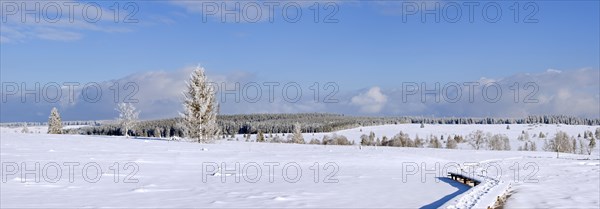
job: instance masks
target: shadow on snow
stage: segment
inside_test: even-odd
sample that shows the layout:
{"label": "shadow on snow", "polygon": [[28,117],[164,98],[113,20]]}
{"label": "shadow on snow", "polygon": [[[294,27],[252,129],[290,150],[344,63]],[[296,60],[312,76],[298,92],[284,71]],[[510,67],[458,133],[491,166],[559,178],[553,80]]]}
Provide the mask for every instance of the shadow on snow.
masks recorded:
{"label": "shadow on snow", "polygon": [[448,184],[458,189],[456,192],[450,194],[445,196],[440,199],[433,202],[427,205],[421,207],[421,209],[438,208],[440,207],[448,201],[470,189],[471,187],[446,177],[438,177],[439,180]]}

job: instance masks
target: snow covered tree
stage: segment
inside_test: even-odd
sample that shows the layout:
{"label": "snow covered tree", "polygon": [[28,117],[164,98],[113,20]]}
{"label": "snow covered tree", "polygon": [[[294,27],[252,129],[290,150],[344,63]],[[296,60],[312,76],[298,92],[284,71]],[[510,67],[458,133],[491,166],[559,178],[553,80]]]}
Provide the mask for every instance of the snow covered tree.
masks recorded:
{"label": "snow covered tree", "polygon": [[292,140],[293,138],[293,143],[304,144],[305,142],[302,134],[301,125],[298,123],[297,122],[294,126],[294,130]]}
{"label": "snow covered tree", "polygon": [[312,145],[317,144],[315,145],[321,144],[320,140],[319,140],[315,138],[311,139],[309,142],[309,144],[314,144]]}
{"label": "snow covered tree", "polygon": [[414,141],[414,146],[418,148],[420,148],[424,146],[424,143],[422,139],[420,139],[418,135],[417,135]]}
{"label": "snow covered tree", "polygon": [[[496,135],[491,136],[488,141],[488,149],[491,150],[511,150],[510,145],[508,137],[505,135],[500,134],[496,134]],[[525,150],[529,149],[526,146]]]}
{"label": "snow covered tree", "polygon": [[569,153],[567,152],[572,152],[572,145],[569,139],[569,137],[566,132],[559,131],[558,133],[557,131],[555,138],[549,142],[546,143],[545,148],[546,151],[553,151],[557,153],[557,158],[559,157],[559,153],[562,152]]}
{"label": "snow covered tree", "polygon": [[21,133],[29,133],[30,132],[26,123],[23,125],[22,131],[21,129]]}
{"label": "snow covered tree", "polygon": [[136,111],[136,109],[132,103],[119,103],[116,110],[119,112],[119,116],[118,121],[121,128],[121,130],[124,136],[129,137],[129,130],[131,130],[135,127],[139,115],[139,111]]}
{"label": "snow covered tree", "polygon": [[537,146],[535,142],[533,141],[532,141],[529,148],[529,151],[537,151]]}
{"label": "snow covered tree", "polygon": [[452,138],[448,137],[448,140],[446,144],[446,148],[449,149],[456,149],[457,147],[457,142]]}
{"label": "snow covered tree", "polygon": [[58,108],[52,108],[49,118],[48,125],[48,134],[62,134],[62,124],[60,115],[57,109]]}
{"label": "snow covered tree", "polygon": [[162,137],[160,128],[156,127],[154,130],[154,137],[160,138],[161,137]]}
{"label": "snow covered tree", "polygon": [[529,133],[525,131],[524,130],[520,136],[519,134],[518,140],[523,141],[529,141],[530,137],[529,138]]}
{"label": "snow covered tree", "polygon": [[263,132],[260,130],[259,130],[256,137],[256,141],[259,142],[264,142],[265,140],[265,138]]}
{"label": "snow covered tree", "polygon": [[456,135],[455,134],[454,139],[457,143],[462,143],[464,141],[463,136],[460,136]]}
{"label": "snow covered tree", "polygon": [[545,138],[546,136],[544,133],[540,132],[538,136],[540,138]]}
{"label": "snow covered tree", "polygon": [[470,140],[469,143],[475,150],[479,150],[483,145],[485,142],[485,135],[482,130],[477,130],[469,135]]}
{"label": "snow covered tree", "polygon": [[503,141],[503,149],[509,151],[511,150],[510,142],[509,138],[504,135],[502,139]]}
{"label": "snow covered tree", "polygon": [[596,139],[600,140],[600,127],[595,130],[595,135]]}
{"label": "snow covered tree", "polygon": [[441,142],[439,140],[436,136],[432,136],[430,139],[430,142],[429,147],[432,148],[442,148]]}
{"label": "snow covered tree", "polygon": [[191,74],[189,82],[187,82],[187,88],[184,94],[185,98],[183,102],[184,108],[184,112],[180,114],[183,119],[183,123],[186,135],[190,139],[196,142],[203,143],[209,142],[219,134],[219,129],[216,121],[217,117],[218,107],[214,90],[209,84],[203,68],[197,67]]}
{"label": "snow covered tree", "polygon": [[584,142],[583,139],[579,138],[578,140],[579,148],[579,154],[583,155],[587,153],[587,148],[585,147],[587,147]]}
{"label": "snow covered tree", "polygon": [[361,145],[366,146],[370,146],[371,142],[370,143],[369,138],[366,134],[362,134],[360,137],[361,141]]}
{"label": "snow covered tree", "polygon": [[388,136],[383,136],[381,141],[380,144],[382,146],[387,146],[387,145],[389,142],[388,138],[386,137]]}
{"label": "snow covered tree", "polygon": [[591,155],[591,153],[595,147],[596,145],[595,139],[593,137],[590,139],[590,143],[589,143],[587,151],[588,151],[588,155]]}

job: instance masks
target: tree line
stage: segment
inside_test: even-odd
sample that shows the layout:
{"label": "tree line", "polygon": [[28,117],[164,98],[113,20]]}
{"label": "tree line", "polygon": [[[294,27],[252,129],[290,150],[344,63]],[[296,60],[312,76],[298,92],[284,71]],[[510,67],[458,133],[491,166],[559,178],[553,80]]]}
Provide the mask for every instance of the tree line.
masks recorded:
{"label": "tree line", "polygon": [[[600,119],[591,119],[566,116],[530,116],[525,118],[519,119],[485,118],[431,118],[404,116],[402,117],[372,117],[348,116],[340,114],[318,113],[301,113],[297,114],[255,114],[233,115],[217,115],[216,122],[221,137],[229,137],[236,134],[256,134],[260,132],[265,134],[274,133],[292,133],[294,130],[294,125],[298,123],[301,127],[301,133],[307,133],[330,132],[364,126],[370,126],[394,124],[405,124],[409,123],[418,124],[533,124],[537,123],[546,124],[589,125],[600,125]],[[147,137],[185,137],[185,128],[182,124],[183,120],[179,118],[140,121],[128,132],[130,136]],[[67,132],[73,134],[96,135],[123,135],[123,127],[114,122],[106,122],[101,125],[96,125],[67,130]]]}

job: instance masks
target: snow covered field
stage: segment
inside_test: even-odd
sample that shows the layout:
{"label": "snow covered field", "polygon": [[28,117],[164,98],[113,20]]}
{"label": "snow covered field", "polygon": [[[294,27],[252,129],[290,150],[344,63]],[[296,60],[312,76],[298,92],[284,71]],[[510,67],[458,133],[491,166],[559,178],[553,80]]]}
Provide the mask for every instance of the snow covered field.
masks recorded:
{"label": "snow covered field", "polygon": [[[194,207],[219,208],[262,207],[325,208],[437,208],[482,208],[493,204],[497,197],[509,191],[511,195],[505,205],[509,208],[543,208],[556,207],[579,208],[598,208],[600,204],[600,164],[598,148],[590,155],[562,154],[558,160],[555,153],[538,151],[534,152],[471,150],[461,144],[458,150],[418,148],[339,146],[260,143],[238,141],[218,141],[213,144],[201,144],[145,139],[128,139],[120,137],[36,134],[45,133],[44,128],[30,127],[34,134],[23,134],[17,129],[1,128],[1,158],[2,164],[1,207],[14,208],[32,207],[57,208],[122,207],[130,208],[167,207],[171,208]],[[418,124],[402,124],[351,129],[336,132],[358,142],[359,136],[373,131],[379,137],[391,137],[401,131],[414,136],[468,134],[476,130],[506,134],[510,138],[513,151],[520,144],[516,139],[524,130],[531,134],[544,132],[550,139],[558,129],[575,136],[585,130],[593,131],[598,127],[557,125],[513,125],[507,130],[505,125],[427,125],[420,129]],[[453,171],[457,165],[466,170],[472,169],[475,176],[483,181],[479,186],[472,188],[445,178],[445,171]],[[324,134],[304,134],[306,142],[313,138],[321,139]]]}

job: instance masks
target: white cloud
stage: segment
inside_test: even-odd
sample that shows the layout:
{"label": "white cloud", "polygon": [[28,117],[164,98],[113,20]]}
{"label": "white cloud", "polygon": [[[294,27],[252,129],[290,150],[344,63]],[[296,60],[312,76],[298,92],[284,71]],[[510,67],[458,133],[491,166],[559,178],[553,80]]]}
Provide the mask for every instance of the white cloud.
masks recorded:
{"label": "white cloud", "polygon": [[[391,105],[386,106],[381,112],[386,113],[398,113],[412,115],[459,116],[489,117],[521,117],[529,115],[558,114],[594,118],[600,117],[600,88],[599,80],[600,74],[599,69],[580,69],[578,70],[549,70],[538,73],[523,73],[503,78],[496,79],[484,78],[478,80],[479,84],[474,90],[474,102],[469,101],[469,90],[466,86],[462,88],[462,97],[454,103],[444,100],[444,95],[439,103],[429,99],[424,104],[420,100],[420,92],[410,96],[408,102],[403,102],[401,89],[390,93],[390,101]],[[503,90],[499,101],[485,101],[483,87],[492,82]],[[495,88],[490,88],[488,98],[493,99],[496,95]],[[518,83],[518,93],[515,89],[515,83]]]}
{"label": "white cloud", "polygon": [[[86,3],[69,0],[63,1],[19,1],[3,2],[3,11],[0,11],[2,18],[2,24],[0,24],[0,31],[2,31],[2,38],[1,43],[18,43],[26,41],[29,39],[40,39],[60,41],[74,41],[83,38],[85,32],[89,31],[110,33],[131,31],[130,26],[135,24],[123,24],[125,18],[115,20],[115,16],[113,11],[101,6],[97,7],[99,4],[92,2]],[[24,8],[32,9],[36,8],[37,14],[26,14],[22,15],[20,10]],[[4,7],[17,9],[15,13],[4,14]],[[119,11],[118,17],[127,17],[126,11]],[[84,14],[90,15],[84,17],[83,11],[88,11]],[[131,19],[138,19],[136,17]]]}
{"label": "white cloud", "polygon": [[[305,95],[300,101],[292,102],[283,100],[281,86],[275,90],[273,102],[269,102],[267,88],[263,88],[262,98],[257,102],[250,102],[242,97],[238,103],[233,96],[229,95],[223,104],[218,94],[222,114],[277,113],[324,112],[354,115],[358,113],[384,115],[458,116],[475,117],[521,117],[529,115],[558,114],[594,118],[600,117],[600,71],[596,69],[582,69],[578,70],[565,70],[560,73],[545,71],[538,73],[524,73],[492,80],[503,88],[503,98],[496,102],[487,102],[482,99],[482,85],[477,86],[474,91],[475,101],[468,101],[468,89],[463,87],[461,100],[455,103],[447,102],[442,98],[440,104],[429,98],[425,103],[421,102],[420,93],[410,96],[407,102],[403,102],[401,90],[384,90],[376,86],[365,90],[340,92],[336,95],[337,103],[326,103],[314,101],[311,95]],[[143,119],[150,119],[176,117],[182,108],[181,103],[182,93],[185,88],[185,83],[194,66],[190,66],[176,70],[166,71],[153,71],[137,73],[115,80],[100,82],[105,94],[99,102],[87,102],[79,95],[74,104],[63,101],[55,104],[42,102],[38,103],[21,103],[19,96],[9,96],[9,103],[4,103],[1,112],[4,121],[43,121],[52,106],[59,106],[65,120],[77,120],[112,119],[116,118],[114,95],[110,88],[116,81],[122,86],[129,82],[135,83],[139,89],[134,98],[140,101],[135,105],[143,112],[139,115]],[[250,82],[261,84],[267,81],[259,79],[258,75],[242,71],[220,73],[215,69],[207,68],[208,77],[214,82],[226,84],[229,89],[234,88],[234,83],[239,82],[241,87]],[[525,89],[524,85],[529,82],[534,82],[538,87],[532,98],[538,101],[531,103],[523,103],[524,98],[532,93],[533,89]],[[519,102],[514,102],[514,92],[509,89],[516,81],[520,84]],[[132,91],[121,90],[121,100]],[[67,92],[63,89],[63,98],[67,98]],[[490,82],[487,78],[480,82]],[[77,88],[76,96],[81,94]]]}
{"label": "white cloud", "polygon": [[360,94],[351,98],[351,104],[355,105],[360,107],[360,111],[366,113],[379,113],[387,102],[388,100],[387,96],[382,93],[380,87],[373,87],[364,93],[360,93]]}

